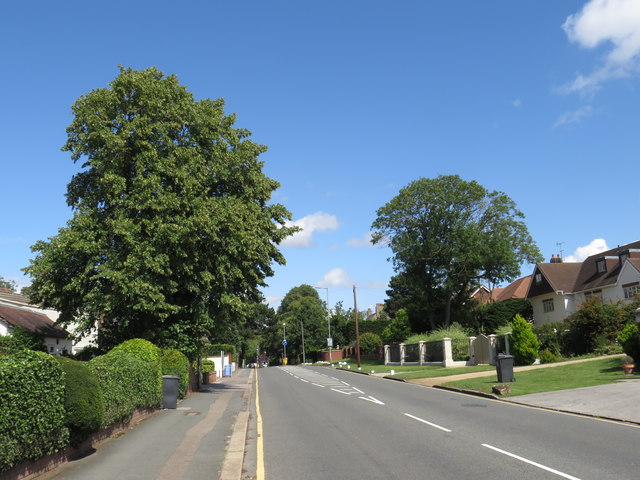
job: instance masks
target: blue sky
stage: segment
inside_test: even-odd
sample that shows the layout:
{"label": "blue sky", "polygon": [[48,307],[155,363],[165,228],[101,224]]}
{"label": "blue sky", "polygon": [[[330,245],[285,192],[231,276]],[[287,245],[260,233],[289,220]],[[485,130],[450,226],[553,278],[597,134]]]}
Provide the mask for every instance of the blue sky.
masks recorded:
{"label": "blue sky", "polygon": [[118,73],[118,64],[138,69],[154,66],[177,77],[198,98],[225,98],[227,113],[237,113],[237,126],[251,129],[254,140],[270,147],[264,157],[266,174],[282,183],[273,200],[285,204],[305,231],[282,247],[288,265],[277,268],[264,293],[273,304],[291,288],[304,283],[328,288],[329,302],[353,306],[352,285],[357,285],[360,310],[383,301],[392,270],[389,249],[372,247],[366,239],[377,210],[414,179],[452,173],[508,194],[523,212],[531,234],[546,258],[561,251],[577,260],[600,249],[639,240],[640,195],[638,173],[640,98],[640,3],[635,0],[405,1],[352,0],[296,1],[115,1],[30,1],[5,3],[0,20],[2,55],[0,82],[0,119],[1,185],[4,201],[0,226],[0,275],[26,286],[21,270],[31,259],[30,245],[55,234],[72,215],[63,198],[67,183],[78,168],[61,149],[71,117],[70,107],[80,95],[107,85]]}

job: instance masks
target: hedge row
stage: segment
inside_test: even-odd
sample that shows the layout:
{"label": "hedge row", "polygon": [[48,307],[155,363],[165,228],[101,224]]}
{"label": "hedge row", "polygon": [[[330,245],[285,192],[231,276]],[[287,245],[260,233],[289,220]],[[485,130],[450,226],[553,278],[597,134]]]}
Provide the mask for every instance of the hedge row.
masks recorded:
{"label": "hedge row", "polygon": [[65,424],[64,393],[64,373],[56,360],[49,354],[25,350],[14,354],[0,357],[0,473],[23,461],[34,459],[53,453],[67,445],[69,440],[69,431]]}
{"label": "hedge row", "polygon": [[147,341],[136,339],[121,344],[106,354],[84,362],[26,350],[0,355],[0,473],[19,463],[53,453],[69,444],[77,445],[91,433],[120,421],[127,421],[137,408],[159,408],[162,396],[162,374],[181,375],[180,393],[183,398],[188,388],[189,363],[186,356],[175,350],[162,351]]}

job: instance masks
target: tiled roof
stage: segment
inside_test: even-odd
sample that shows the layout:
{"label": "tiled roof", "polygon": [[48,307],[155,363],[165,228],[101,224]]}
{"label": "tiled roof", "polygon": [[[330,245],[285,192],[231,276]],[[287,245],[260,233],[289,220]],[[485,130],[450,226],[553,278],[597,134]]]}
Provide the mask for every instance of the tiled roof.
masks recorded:
{"label": "tiled roof", "polygon": [[6,305],[0,305],[0,317],[9,324],[15,327],[21,327],[31,331],[43,334],[48,337],[61,338],[66,338],[70,335],[66,330],[58,326],[46,316],[28,310]]}
{"label": "tiled roof", "polygon": [[537,265],[538,269],[543,273],[545,277],[549,282],[554,291],[573,292],[576,280],[579,276],[582,265],[581,263],[542,263]]}
{"label": "tiled roof", "polygon": [[[574,291],[576,292],[595,289],[615,284],[621,270],[621,266],[619,260],[619,255],[627,250],[640,249],[640,241],[638,241],[590,256],[581,264],[582,268],[574,286]],[[599,273],[596,266],[596,262],[604,258],[606,265],[606,272]],[[634,261],[638,254],[634,253]]]}
{"label": "tiled roof", "polygon": [[493,295],[494,301],[501,301],[518,298],[525,298],[528,289],[531,282],[531,275],[529,275],[516,280],[510,284],[503,288],[493,290]]}

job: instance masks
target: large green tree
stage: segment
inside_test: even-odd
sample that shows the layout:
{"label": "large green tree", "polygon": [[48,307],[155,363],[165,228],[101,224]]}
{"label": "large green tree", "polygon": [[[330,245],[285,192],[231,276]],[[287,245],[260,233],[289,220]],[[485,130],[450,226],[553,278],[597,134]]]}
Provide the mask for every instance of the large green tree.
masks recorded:
{"label": "large green tree", "polygon": [[269,352],[272,358],[280,358],[283,354],[282,340],[286,329],[287,351],[287,356],[290,362],[295,363],[303,360],[303,353],[302,340],[304,331],[304,345],[308,360],[311,359],[312,352],[325,348],[328,331],[326,312],[324,303],[320,298],[316,289],[309,285],[301,285],[291,289],[285,296],[278,309],[273,322],[270,326],[268,333]]}
{"label": "large green tree", "polygon": [[393,253],[393,262],[396,273],[393,284],[400,286],[407,301],[406,307],[412,317],[411,310],[426,313],[429,328],[450,324],[452,308],[464,308],[470,287],[480,281],[492,284],[515,279],[520,274],[520,266],[524,261],[533,263],[541,260],[540,252],[533,241],[523,220],[524,216],[506,194],[496,191],[490,192],[475,181],[466,181],[454,174],[430,179],[422,178],[401,189],[398,195],[377,211],[377,217],[372,224],[374,245],[387,241]]}
{"label": "large green tree", "polygon": [[251,141],[247,129],[234,128],[235,115],[225,115],[223,99],[196,101],[174,75],[166,76],[155,68],[137,71],[124,67],[107,88],[99,88],[79,98],[73,107],[74,119],[67,129],[68,139],[63,147],[82,168],[69,182],[66,198],[74,216],[56,235],[31,247],[36,254],[26,271],[33,279],[32,300],[60,311],[61,324],[79,320],[85,332],[99,324],[100,341],[107,347],[129,338],[144,337],[158,344],[178,348],[192,355],[203,337],[214,329],[217,319],[259,299],[259,288],[272,273],[272,262],[285,263],[277,245],[293,231],[283,224],[291,215],[282,205],[269,203],[272,193],[280,184],[264,175],[259,157],[267,148]]}

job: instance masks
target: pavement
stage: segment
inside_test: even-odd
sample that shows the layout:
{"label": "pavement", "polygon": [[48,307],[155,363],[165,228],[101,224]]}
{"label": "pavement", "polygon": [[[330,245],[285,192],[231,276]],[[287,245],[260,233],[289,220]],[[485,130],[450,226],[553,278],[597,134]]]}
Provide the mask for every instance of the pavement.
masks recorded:
{"label": "pavement", "polygon": [[224,377],[214,384],[203,385],[201,391],[192,393],[178,403],[177,409],[159,410],[148,418],[118,437],[109,439],[83,457],[69,462],[54,470],[39,477],[51,480],[111,480],[115,478],[119,480],[199,480],[205,478],[217,478],[223,480],[240,480],[242,471],[252,389],[253,369],[239,369],[230,377]]}

